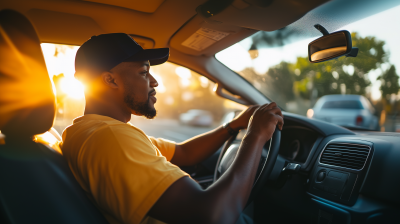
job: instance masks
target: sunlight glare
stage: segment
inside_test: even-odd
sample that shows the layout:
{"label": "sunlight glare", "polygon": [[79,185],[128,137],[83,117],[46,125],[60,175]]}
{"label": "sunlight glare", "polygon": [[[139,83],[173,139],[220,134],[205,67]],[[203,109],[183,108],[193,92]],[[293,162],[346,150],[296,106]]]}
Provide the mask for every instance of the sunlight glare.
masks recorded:
{"label": "sunlight glare", "polygon": [[70,97],[74,99],[84,99],[84,85],[74,78],[75,69],[74,65],[75,57],[76,53],[79,48],[79,46],[66,45],[46,43],[42,43],[41,46],[43,54],[45,59],[46,65],[49,75],[51,78],[55,75],[64,74],[64,78],[60,81],[61,91],[65,93]]}
{"label": "sunlight glare", "polygon": [[45,60],[49,75],[52,77],[61,73],[63,73],[65,77],[70,78],[74,77],[75,69],[74,65],[75,61],[75,57],[76,53],[79,48],[79,46],[64,45],[58,44],[42,43],[41,46]]}
{"label": "sunlight glare", "polygon": [[74,78],[64,78],[60,81],[61,89],[64,93],[65,93],[70,97],[77,99],[81,99],[84,98],[84,88],[83,84]]}

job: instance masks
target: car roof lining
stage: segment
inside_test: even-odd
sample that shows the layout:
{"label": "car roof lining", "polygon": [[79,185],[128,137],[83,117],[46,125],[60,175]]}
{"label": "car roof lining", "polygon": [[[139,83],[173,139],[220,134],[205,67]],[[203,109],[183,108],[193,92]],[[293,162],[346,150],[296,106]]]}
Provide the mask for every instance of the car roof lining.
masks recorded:
{"label": "car roof lining", "polygon": [[28,17],[35,25],[35,27],[40,38],[41,42],[56,43],[66,43],[76,45],[80,45],[82,41],[94,35],[105,33],[105,31],[99,26],[97,22],[90,17],[81,15],[74,14],[33,8],[26,13]]}
{"label": "car roof lining", "polygon": [[[150,10],[133,9],[129,7],[121,7],[119,3],[124,4],[124,1],[94,0],[85,1],[81,0],[72,1],[58,0],[41,0],[35,1],[25,0],[4,1],[1,8],[13,9],[27,15],[35,26],[42,42],[47,42],[80,45],[92,36],[104,33],[122,32],[153,39],[156,48],[167,47],[173,44],[177,50],[186,54],[197,55],[212,55],[232,44],[255,32],[260,28],[264,30],[273,30],[284,27],[296,20],[309,10],[326,1],[327,0],[314,0],[310,1],[300,0],[290,0],[274,1],[270,7],[261,9],[252,5],[243,10],[234,9],[244,17],[255,10],[263,17],[258,19],[273,21],[272,23],[258,22],[256,26],[248,27],[229,22],[236,17],[230,6],[225,10],[214,17],[220,21],[215,22],[215,19],[204,22],[204,18],[197,16],[196,8],[207,1],[203,0],[180,1],[176,0],[153,0],[144,4],[136,4],[139,8],[145,5],[154,8],[153,13],[143,12]],[[222,40],[214,46],[199,52],[186,48],[178,42],[184,40],[199,28],[199,26],[229,32],[229,37]],[[285,15],[285,19],[274,19],[276,13]],[[302,2],[302,7],[295,6]]]}
{"label": "car roof lining", "polygon": [[[76,45],[80,45],[92,36],[102,33],[108,33],[121,32],[149,38],[153,40],[156,48],[167,47],[170,38],[176,31],[196,14],[195,8],[206,0],[178,1],[171,0],[165,2],[153,13],[146,13],[120,7],[83,1],[47,0],[39,0],[35,1],[25,0],[8,0],[2,2],[0,9],[12,9],[27,15],[36,28],[40,38],[44,42],[49,42]],[[59,35],[49,34],[56,31],[60,33]],[[44,10],[42,15],[36,10]],[[83,31],[83,34],[78,34]]]}

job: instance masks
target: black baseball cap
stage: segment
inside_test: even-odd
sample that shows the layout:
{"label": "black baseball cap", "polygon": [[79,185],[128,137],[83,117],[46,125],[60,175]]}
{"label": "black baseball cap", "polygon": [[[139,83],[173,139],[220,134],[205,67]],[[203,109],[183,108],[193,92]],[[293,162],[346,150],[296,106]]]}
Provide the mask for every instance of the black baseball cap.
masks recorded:
{"label": "black baseball cap", "polygon": [[122,62],[129,61],[138,61],[149,60],[151,66],[161,64],[167,61],[169,57],[169,48],[147,49],[143,49],[130,35],[123,33],[110,33],[108,34],[102,34],[97,36],[93,36],[88,40],[78,49],[75,60],[75,78],[80,79],[85,78],[89,78],[95,74],[99,74],[104,71],[108,71]]}

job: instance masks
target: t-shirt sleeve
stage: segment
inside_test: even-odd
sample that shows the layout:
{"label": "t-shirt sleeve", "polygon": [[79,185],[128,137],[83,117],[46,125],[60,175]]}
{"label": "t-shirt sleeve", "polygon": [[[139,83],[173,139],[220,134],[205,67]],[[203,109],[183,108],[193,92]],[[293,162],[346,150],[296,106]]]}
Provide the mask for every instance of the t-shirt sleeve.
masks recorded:
{"label": "t-shirt sleeve", "polygon": [[166,157],[167,161],[171,161],[172,158],[175,152],[176,143],[172,141],[161,138],[159,138],[149,137],[149,138],[154,145],[159,149],[162,155]]}
{"label": "t-shirt sleeve", "polygon": [[78,158],[78,163],[84,180],[88,181],[87,185],[100,209],[109,214],[122,223],[140,223],[150,209],[162,195],[174,182],[187,174],[174,165],[167,161],[165,157],[157,154],[157,150],[149,140],[146,135],[130,127],[122,126],[108,127],[98,131],[87,140],[84,147],[85,150],[81,152]]}

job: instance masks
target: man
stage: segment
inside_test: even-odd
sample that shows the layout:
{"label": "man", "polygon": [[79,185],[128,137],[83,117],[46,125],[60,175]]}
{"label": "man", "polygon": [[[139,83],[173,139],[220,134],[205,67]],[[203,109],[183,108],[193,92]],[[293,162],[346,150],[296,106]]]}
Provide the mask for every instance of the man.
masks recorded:
{"label": "man", "polygon": [[[253,184],[263,146],[271,137],[276,127],[282,128],[283,122],[282,113],[275,103],[267,105],[250,107],[228,124],[179,144],[165,140],[148,137],[143,131],[128,123],[132,114],[149,118],[155,117],[156,92],[154,88],[159,85],[149,71],[151,65],[164,63],[169,57],[169,48],[143,50],[128,34],[116,33],[94,36],[83,44],[77,52],[75,64],[76,72],[75,76],[86,85],[85,95],[86,105],[84,116],[75,119],[73,124],[64,130],[62,150],[74,175],[89,197],[103,213],[110,223],[154,223],[158,220],[169,223],[234,223],[245,206]],[[233,133],[242,128],[248,128],[247,134],[244,138],[236,159],[229,170],[214,184],[206,190],[202,190],[200,186],[178,167],[197,164],[214,153]]]}

